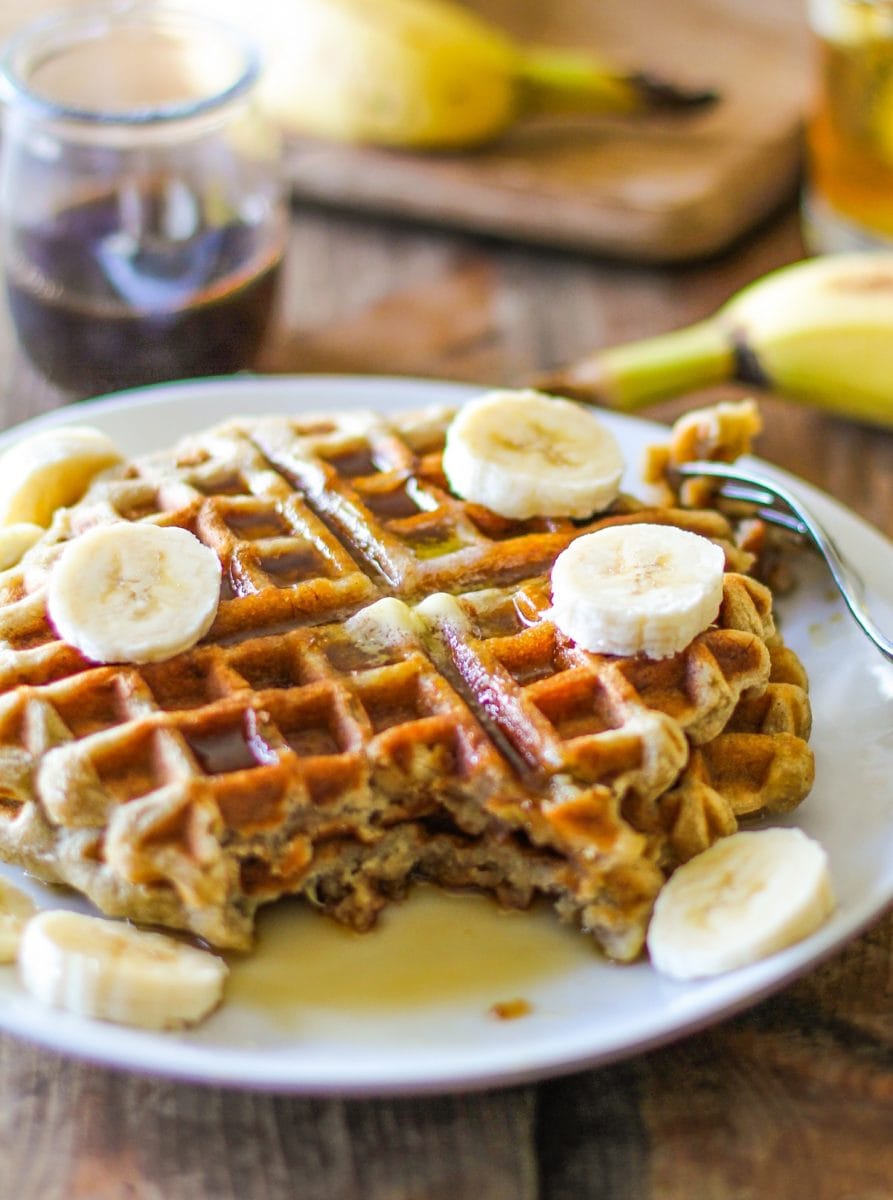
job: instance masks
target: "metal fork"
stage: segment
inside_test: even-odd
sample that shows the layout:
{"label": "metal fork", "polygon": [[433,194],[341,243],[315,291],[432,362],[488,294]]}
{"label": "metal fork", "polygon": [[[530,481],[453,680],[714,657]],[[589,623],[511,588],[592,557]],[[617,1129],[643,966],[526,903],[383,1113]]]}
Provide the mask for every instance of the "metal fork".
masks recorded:
{"label": "metal fork", "polygon": [[709,477],[719,481],[718,494],[732,500],[743,501],[753,505],[755,514],[767,522],[787,529],[809,541],[823,558],[848,609],[864,633],[888,660],[893,661],[893,640],[880,629],[868,611],[862,581],[854,569],[845,559],[826,530],[801,502],[785,487],[768,478],[740,466],[717,462],[697,461],[672,467],[670,478]]}

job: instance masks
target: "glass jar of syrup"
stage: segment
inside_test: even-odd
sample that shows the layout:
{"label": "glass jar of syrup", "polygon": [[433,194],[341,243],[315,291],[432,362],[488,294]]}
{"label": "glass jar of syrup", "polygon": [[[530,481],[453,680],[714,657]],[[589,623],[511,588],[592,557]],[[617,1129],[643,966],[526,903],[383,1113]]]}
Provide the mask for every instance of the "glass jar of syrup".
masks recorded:
{"label": "glass jar of syrup", "polygon": [[24,352],[54,384],[81,396],[168,379],[223,374],[254,365],[271,316],[286,237],[286,217],[276,132],[256,109],[253,94],[260,69],[256,54],[241,33],[203,17],[152,5],[120,4],[102,9],[77,9],[31,25],[9,42],[0,69],[5,104],[0,193],[3,263],[10,313]]}

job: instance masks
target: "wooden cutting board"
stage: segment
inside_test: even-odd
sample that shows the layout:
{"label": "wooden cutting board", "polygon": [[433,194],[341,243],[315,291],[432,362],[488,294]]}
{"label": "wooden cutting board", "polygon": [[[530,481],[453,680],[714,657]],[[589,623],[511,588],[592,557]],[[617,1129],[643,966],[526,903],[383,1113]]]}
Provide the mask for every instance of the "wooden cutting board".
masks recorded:
{"label": "wooden cutting board", "polygon": [[496,147],[463,155],[425,155],[343,147],[311,141],[292,143],[286,159],[295,194],[311,201],[453,226],[502,237],[644,261],[672,263],[719,252],[795,192],[800,163],[800,125],[809,90],[811,56],[802,0],[468,0],[468,5],[494,19],[516,35],[545,44],[595,48],[624,64],[652,70],[691,85],[716,87],[722,101],[709,111],[641,119],[576,119],[520,127]]}
{"label": "wooden cutting board", "polygon": [[[723,99],[707,112],[635,119],[572,119],[519,126],[499,145],[469,154],[434,155],[352,148],[311,141],[295,141],[287,147],[286,168],[296,196],[315,202],[467,229],[490,235],[644,261],[671,262],[705,256],[722,249],[794,193],[799,170],[801,118],[809,88],[810,56],[803,0],[463,0],[520,38],[544,44],[595,49],[624,65],[656,71],[688,85],[717,87]],[[83,0],[0,0],[0,37],[47,9],[76,5]],[[263,22],[265,5],[284,0],[261,0],[251,11],[251,21]]]}

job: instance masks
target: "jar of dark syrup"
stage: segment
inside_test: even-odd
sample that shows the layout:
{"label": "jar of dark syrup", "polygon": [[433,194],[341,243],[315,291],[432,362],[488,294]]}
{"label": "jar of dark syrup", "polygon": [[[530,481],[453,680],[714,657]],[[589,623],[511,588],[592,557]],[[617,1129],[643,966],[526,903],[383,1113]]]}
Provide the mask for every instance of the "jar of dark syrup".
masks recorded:
{"label": "jar of dark syrup", "polygon": [[286,236],[286,218],[276,134],[256,108],[253,95],[260,68],[254,49],[240,32],[206,18],[153,4],[117,3],[101,9],[76,9],[28,26],[9,42],[0,69],[5,105],[0,186],[4,271],[10,312],[22,347],[39,371],[61,388],[83,395],[175,378],[225,374],[254,364],[271,316]]}

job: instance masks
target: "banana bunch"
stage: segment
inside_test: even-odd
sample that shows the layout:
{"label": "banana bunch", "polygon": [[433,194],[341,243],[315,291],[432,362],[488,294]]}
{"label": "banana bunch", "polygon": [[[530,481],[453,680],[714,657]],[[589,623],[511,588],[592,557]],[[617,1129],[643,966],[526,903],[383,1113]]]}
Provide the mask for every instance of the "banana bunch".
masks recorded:
{"label": "banana bunch", "polygon": [[893,428],[893,252],[865,252],[808,259],[773,272],[742,290],[712,317],[687,328],[599,352],[544,379],[542,385],[565,395],[624,411],[634,411],[654,401],[718,383],[736,381],[761,387],[848,418]]}
{"label": "banana bunch", "polygon": [[686,90],[647,75],[624,72],[592,55],[519,45],[494,26],[452,0],[269,0],[246,18],[245,0],[191,0],[192,5],[247,28],[260,41],[266,59],[260,94],[266,108],[287,131],[346,141],[416,149],[454,149],[479,145],[498,138],[523,116],[545,113],[639,113],[657,109],[685,108],[712,102],[713,92]]}

